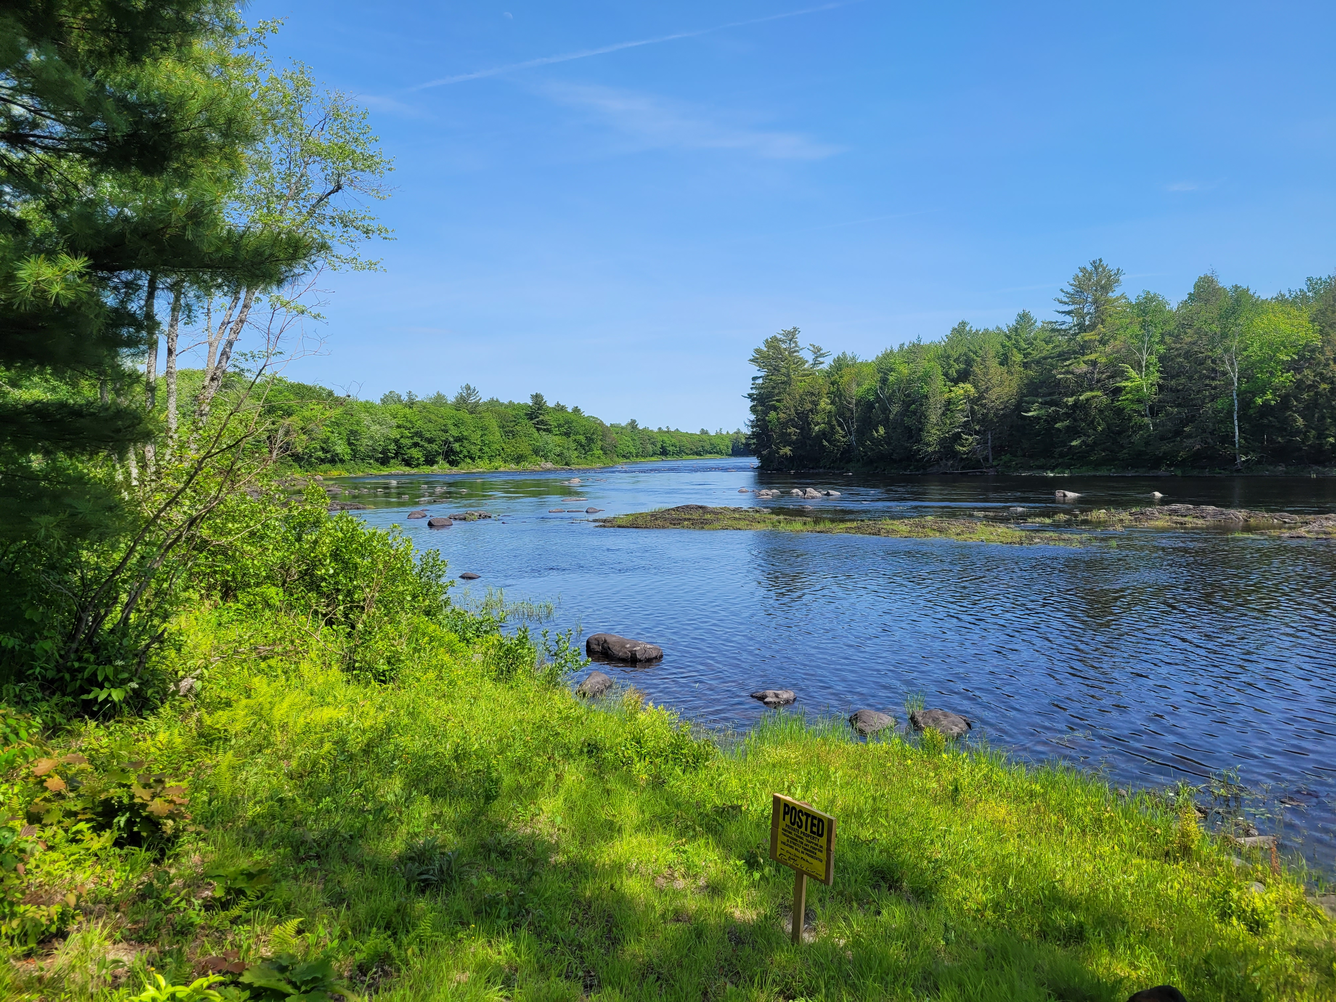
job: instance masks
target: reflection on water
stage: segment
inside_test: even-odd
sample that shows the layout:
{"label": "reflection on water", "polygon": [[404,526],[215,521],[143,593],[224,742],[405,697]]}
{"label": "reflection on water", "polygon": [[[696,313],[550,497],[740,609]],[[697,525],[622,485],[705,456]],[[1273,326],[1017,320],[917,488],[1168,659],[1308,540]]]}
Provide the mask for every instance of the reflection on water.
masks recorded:
{"label": "reflection on water", "polygon": [[[625,673],[651,697],[706,725],[747,726],[765,710],[746,694],[760,688],[794,688],[801,709],[846,713],[865,705],[904,717],[903,703],[912,694],[972,718],[976,736],[1032,759],[1060,757],[1103,769],[1117,785],[1157,785],[1238,768],[1244,784],[1263,792],[1261,828],[1278,831],[1326,868],[1336,862],[1336,660],[1332,612],[1336,583],[1336,542],[1245,537],[1216,531],[1101,533],[1092,547],[1018,547],[955,542],[749,532],[600,529],[585,514],[549,513],[550,508],[597,507],[611,515],[679,504],[812,506],[836,517],[988,511],[1020,506],[1035,514],[1074,507],[1054,501],[1056,487],[1079,492],[1076,509],[1152,504],[1151,491],[1163,492],[1165,501],[1302,512],[1336,511],[1336,483],[1329,479],[764,476],[747,460],[709,460],[578,472],[367,478],[341,481],[374,525],[401,524],[418,546],[439,547],[454,572],[475,571],[482,578],[455,591],[479,599],[487,586],[504,589],[509,599],[557,600],[557,626],[627,634],[664,646],[664,661]],[[476,507],[504,516],[433,531],[404,517],[415,506],[439,515]],[[839,498],[761,501],[738,488],[796,486],[839,490]]]}

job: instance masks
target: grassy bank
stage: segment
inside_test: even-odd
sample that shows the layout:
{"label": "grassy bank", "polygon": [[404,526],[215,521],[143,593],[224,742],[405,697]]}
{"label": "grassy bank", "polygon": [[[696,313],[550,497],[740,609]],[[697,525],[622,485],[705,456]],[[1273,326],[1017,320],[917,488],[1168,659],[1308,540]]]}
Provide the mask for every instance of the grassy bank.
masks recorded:
{"label": "grassy bank", "polygon": [[944,538],[962,541],[1014,544],[1082,545],[1083,538],[1068,533],[1020,528],[981,519],[922,517],[895,519],[836,520],[762,508],[738,508],[685,505],[662,510],[618,516],[599,520],[602,525],[610,527],[648,529],[679,528],[703,530],[762,530],[811,533],[863,535],[902,538]]}
{"label": "grassy bank", "polygon": [[[1172,981],[1196,1000],[1329,999],[1336,990],[1334,930],[1291,874],[1272,874],[1268,858],[1249,855],[1243,866],[1154,796],[1123,796],[1096,779],[1064,770],[1024,770],[995,755],[902,740],[856,743],[844,724],[812,725],[775,715],[727,751],[694,736],[668,713],[630,695],[588,707],[552,679],[505,669],[504,640],[445,633],[391,684],[350,679],[315,644],[274,653],[275,629],[214,611],[187,622],[177,657],[202,680],[198,693],[142,718],[39,729],[21,740],[10,716],[5,797],[11,832],[27,843],[25,873],[5,876],[28,909],[47,909],[49,930],[28,946],[11,931],[0,988],[6,998],[128,998],[155,976],[186,985],[208,967],[235,963],[223,982],[263,999],[287,997],[255,986],[256,973],[302,970],[327,990],[397,999],[757,998],[1123,999],[1135,988]],[[798,795],[840,818],[835,886],[811,894],[811,942],[795,950],[784,935],[792,879],[765,859],[771,791]],[[106,787],[130,760],[160,793],[181,786],[163,824],[128,805],[119,829],[50,788],[53,776],[84,792]],[[32,802],[49,813],[19,835],[13,815],[34,818]],[[66,817],[49,816],[55,801],[67,803]]]}

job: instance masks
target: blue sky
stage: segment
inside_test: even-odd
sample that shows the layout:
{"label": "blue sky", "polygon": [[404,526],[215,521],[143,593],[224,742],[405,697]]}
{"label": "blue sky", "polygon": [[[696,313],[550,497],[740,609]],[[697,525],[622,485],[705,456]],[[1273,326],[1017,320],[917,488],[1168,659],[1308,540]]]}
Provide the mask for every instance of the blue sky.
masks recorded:
{"label": "blue sky", "polygon": [[1008,322],[1023,307],[1050,317],[1053,295],[1079,265],[1098,255],[1126,270],[1128,291],[1150,288],[1177,300],[1204,270],[1268,294],[1336,269],[1336,58],[1336,3],[817,3],[727,0],[667,4],[514,0],[382,4],[321,0],[265,0],[248,7],[248,17],[286,17],[272,54],[304,60],[326,84],[359,97],[397,167],[383,217],[398,239],[379,248],[385,272],[332,276],[326,354],[298,361],[287,374],[375,398],[390,389],[451,393],[468,381],[488,396],[521,399],[536,391],[612,421],[711,429],[745,423],[750,351],[777,328],[799,325],[805,339],[866,357],[912,338],[937,339],[961,318],[982,326]]}

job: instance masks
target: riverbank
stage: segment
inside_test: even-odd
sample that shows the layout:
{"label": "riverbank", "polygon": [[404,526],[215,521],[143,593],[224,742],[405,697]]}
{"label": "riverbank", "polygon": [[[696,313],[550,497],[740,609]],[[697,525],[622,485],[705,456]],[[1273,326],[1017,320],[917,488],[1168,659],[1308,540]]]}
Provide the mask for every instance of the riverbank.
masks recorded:
{"label": "riverbank", "polygon": [[[1120,1000],[1148,984],[1177,983],[1195,1000],[1328,999],[1336,988],[1335,902],[1298,857],[1230,839],[1250,834],[1235,814],[1204,830],[1189,787],[1176,796],[1114,788],[1097,774],[1022,766],[997,753],[891,728],[869,742],[856,739],[847,721],[771,712],[745,734],[704,734],[630,689],[587,703],[570,691],[586,670],[566,636],[538,638],[444,604],[446,566],[348,515],[329,517],[315,490],[307,500],[236,499],[236,517],[256,526],[196,573],[196,597],[170,624],[168,642],[141,676],[135,704],[97,720],[69,702],[0,710],[0,998],[129,1000],[157,983],[184,988],[201,976],[252,1002],[301,994],[395,999],[604,999],[989,998]],[[778,789],[839,818],[835,885],[810,891],[807,942],[795,950],[786,934],[792,875],[767,860],[770,794]]]}
{"label": "riverbank", "polygon": [[[7,716],[5,807],[32,818],[32,799],[59,800],[54,778],[88,792],[114,785],[117,764],[136,760],[168,807],[161,819],[127,805],[139,838],[121,838],[95,818],[38,818],[18,837],[26,868],[5,878],[55,934],[26,949],[10,939],[0,985],[9,998],[126,998],[155,975],[183,985],[211,969],[239,988],[260,975],[296,981],[296,961],[312,961],[305,987],[359,997],[485,999],[903,997],[1121,1000],[1138,987],[1173,982],[1195,999],[1327,999],[1335,989],[1333,924],[1306,892],[1302,872],[1273,871],[1270,852],[1230,845],[1203,832],[1191,807],[1176,811],[1163,797],[1114,791],[1097,778],[1065,769],[1025,769],[996,754],[899,736],[861,743],[844,724],[776,714],[727,747],[693,734],[667,710],[645,706],[632,691],[587,706],[550,678],[506,669],[493,639],[441,632],[390,685],[361,682],[330,666],[318,643],[272,650],[288,625],[217,609],[180,624],[180,668],[210,666],[195,691],[142,718],[38,728],[16,741],[21,723]],[[835,885],[809,892],[808,942],[796,950],[785,935],[792,876],[766,859],[771,791],[797,795],[839,818]]]}
{"label": "riverbank", "polygon": [[605,459],[596,463],[565,465],[546,463],[523,465],[508,465],[502,464],[460,467],[432,466],[408,469],[400,467],[356,465],[305,470],[295,468],[281,472],[285,479],[291,481],[316,477],[325,478],[376,476],[453,475],[472,473],[527,472],[537,473],[607,469],[628,465],[713,459],[723,462],[752,462],[751,457],[723,454],[707,454],[703,455],[639,457],[610,461]]}

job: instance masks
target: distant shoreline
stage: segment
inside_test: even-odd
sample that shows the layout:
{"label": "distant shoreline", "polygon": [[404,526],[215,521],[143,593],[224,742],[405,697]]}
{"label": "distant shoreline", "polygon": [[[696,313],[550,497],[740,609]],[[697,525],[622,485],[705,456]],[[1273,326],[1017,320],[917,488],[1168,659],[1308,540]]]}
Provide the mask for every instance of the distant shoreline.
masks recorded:
{"label": "distant shoreline", "polygon": [[506,465],[471,467],[427,467],[412,469],[381,467],[366,469],[350,470],[332,467],[308,470],[298,469],[284,474],[290,477],[304,476],[337,477],[437,475],[475,473],[520,472],[541,473],[615,468],[624,465],[695,460],[746,461],[754,463],[755,459],[749,456],[689,455],[666,457],[641,457],[598,463],[566,465],[562,464],[550,464]]}

